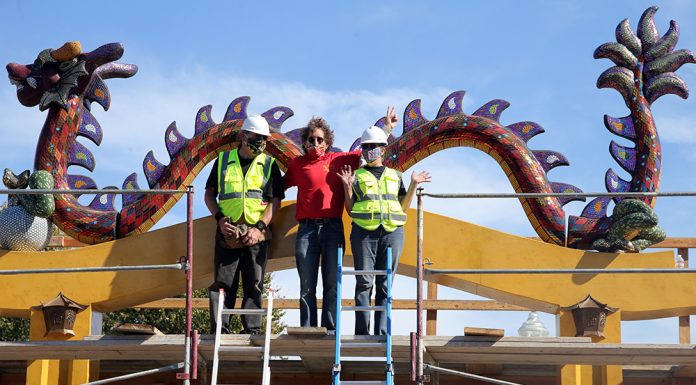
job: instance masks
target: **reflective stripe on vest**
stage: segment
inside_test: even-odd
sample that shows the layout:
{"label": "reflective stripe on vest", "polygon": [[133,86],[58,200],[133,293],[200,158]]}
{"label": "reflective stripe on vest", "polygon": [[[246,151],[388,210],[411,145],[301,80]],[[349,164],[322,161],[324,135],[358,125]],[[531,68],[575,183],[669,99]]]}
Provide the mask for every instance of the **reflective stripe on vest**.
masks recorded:
{"label": "reflective stripe on vest", "polygon": [[376,230],[381,224],[387,232],[391,232],[404,225],[407,217],[401,207],[398,197],[398,193],[401,181],[401,172],[386,167],[379,180],[370,172],[364,169],[356,169],[353,187],[355,202],[351,210],[350,214],[355,224],[367,230]]}
{"label": "reflective stripe on vest", "polygon": [[236,223],[244,215],[245,223],[252,224],[258,222],[266,209],[267,203],[263,201],[263,190],[269,180],[273,158],[262,153],[253,159],[245,175],[239,162],[238,149],[221,153],[218,157],[218,205],[222,213]]}

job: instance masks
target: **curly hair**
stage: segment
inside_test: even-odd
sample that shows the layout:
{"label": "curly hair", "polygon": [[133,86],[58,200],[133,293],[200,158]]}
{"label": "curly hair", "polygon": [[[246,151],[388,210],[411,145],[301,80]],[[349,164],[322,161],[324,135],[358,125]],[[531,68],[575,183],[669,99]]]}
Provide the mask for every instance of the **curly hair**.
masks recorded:
{"label": "curly hair", "polygon": [[326,144],[328,149],[332,148],[334,137],[333,131],[330,127],[326,120],[320,117],[314,117],[311,118],[306,127],[301,131],[301,137],[303,145],[307,140],[310,134],[314,131],[318,129],[322,130],[324,134],[324,140]]}

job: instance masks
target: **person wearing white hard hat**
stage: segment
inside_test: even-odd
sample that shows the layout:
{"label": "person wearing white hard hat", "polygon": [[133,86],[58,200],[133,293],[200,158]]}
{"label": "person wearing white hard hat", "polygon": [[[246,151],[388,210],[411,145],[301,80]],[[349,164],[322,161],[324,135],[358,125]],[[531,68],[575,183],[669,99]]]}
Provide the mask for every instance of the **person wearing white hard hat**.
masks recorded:
{"label": "person wearing white hard hat", "polygon": [[[362,155],[367,164],[353,172],[350,166],[345,166],[339,174],[344,186],[345,207],[352,218],[352,229],[350,238],[354,259],[355,270],[387,270],[387,248],[392,247],[392,271],[395,275],[404,242],[404,233],[403,226],[407,220],[406,212],[410,205],[418,184],[431,181],[429,172],[413,172],[408,190],[404,188],[401,173],[382,164],[388,138],[379,127],[371,126],[364,131],[361,137],[361,145]],[[357,306],[369,306],[373,288],[375,289],[375,306],[385,306],[387,297],[387,277],[383,275],[376,276],[372,275],[356,275],[355,300]],[[356,311],[355,335],[365,335],[370,333],[370,311]],[[376,311],[374,318],[374,335],[385,335],[387,331],[387,320],[384,312]]]}
{"label": "person wearing white hard hat", "polygon": [[[211,333],[215,331],[220,287],[226,291],[224,309],[232,309],[235,305],[240,276],[242,281],[243,295],[242,307],[246,309],[261,309],[264,273],[267,257],[268,241],[271,235],[269,225],[284,196],[284,191],[281,174],[275,159],[263,152],[270,134],[269,125],[265,118],[257,114],[245,119],[238,134],[239,148],[219,153],[206,183],[205,200],[206,206],[217,221],[215,241],[215,264],[214,283],[209,287],[210,295]],[[261,330],[261,315],[244,315],[242,318],[243,334],[259,334]],[[228,333],[229,315],[223,315],[222,331]]]}
{"label": "person wearing white hard hat", "polygon": [[[345,242],[343,222],[344,192],[341,180],[337,174],[344,166],[356,168],[360,165],[361,149],[350,152],[332,152],[333,132],[328,124],[323,118],[313,117],[301,132],[302,144],[305,154],[292,160],[284,177],[285,188],[298,187],[296,217],[299,224],[296,240],[296,264],[300,281],[300,296],[299,300],[300,318],[300,327],[318,327],[316,290],[319,270],[321,266],[323,301],[320,326],[326,327],[330,334],[335,330],[336,308],[336,283],[338,247],[343,247]],[[388,108],[386,118],[385,131],[390,132],[397,119],[393,108]]]}

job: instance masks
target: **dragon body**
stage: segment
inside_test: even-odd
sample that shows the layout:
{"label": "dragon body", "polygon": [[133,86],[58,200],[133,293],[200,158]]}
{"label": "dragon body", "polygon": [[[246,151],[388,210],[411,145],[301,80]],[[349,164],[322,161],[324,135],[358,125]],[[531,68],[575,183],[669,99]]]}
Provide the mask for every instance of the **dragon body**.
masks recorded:
{"label": "dragon body", "polygon": [[[32,65],[9,64],[7,68],[11,82],[17,85],[17,95],[22,104],[49,110],[36,150],[35,169],[50,172],[58,189],[95,189],[97,184],[87,176],[68,174],[69,166],[80,166],[92,172],[95,165],[93,154],[76,139],[84,136],[99,146],[103,136],[101,127],[90,111],[93,101],[109,109],[110,95],[104,79],[133,76],[138,70],[134,65],[114,63],[124,54],[121,44],[108,44],[84,55],[78,43],[69,43],[56,50],[43,50]],[[645,10],[635,36],[625,19],[617,28],[617,42],[601,45],[595,53],[595,58],[610,58],[616,65],[600,75],[597,85],[601,88],[613,88],[620,92],[631,113],[623,118],[604,117],[605,125],[612,132],[635,143],[635,147],[626,147],[612,141],[609,152],[632,178],[624,181],[610,168],[605,175],[607,190],[617,192],[658,191],[661,166],[660,143],[650,110],[651,103],[669,92],[685,98],[689,95],[686,85],[674,72],[683,64],[696,62],[696,57],[688,50],[673,51],[680,33],[674,20],[665,36],[660,38],[652,20],[656,7]],[[422,116],[419,99],[410,103],[404,113],[404,131],[400,137],[391,137],[385,156],[387,166],[403,171],[433,153],[450,147],[461,146],[476,148],[489,154],[499,163],[517,192],[538,193],[582,192],[570,184],[549,181],[547,174],[554,167],[570,164],[565,156],[555,151],[530,149],[526,142],[544,130],[538,123],[526,121],[506,125],[500,124],[500,115],[510,104],[503,100],[490,101],[471,114],[462,112],[463,91],[456,91],[444,100],[436,118],[430,122]],[[171,160],[167,165],[156,160],[151,152],[144,158],[143,167],[149,187],[155,189],[181,189],[192,181],[206,164],[217,156],[218,152],[235,148],[238,144],[236,136],[245,118],[249,97],[239,97],[231,103],[221,124],[211,119],[211,106],[202,107],[196,116],[194,137],[185,139],[173,122],[165,132],[165,143]],[[76,195],[56,195],[52,221],[68,234],[85,243],[99,243],[147,231],[179,200],[179,195],[141,194],[124,195],[121,211],[114,209],[114,195],[105,192],[97,195],[89,205],[80,204]],[[606,215],[610,198],[599,198],[590,202],[579,217],[571,216],[566,230],[563,206],[574,198],[521,199],[525,212],[537,233],[544,241],[574,247],[587,247],[607,234],[614,221]],[[262,114],[269,122],[273,132],[266,149],[284,169],[292,158],[303,155],[298,130],[281,133],[281,126],[293,113],[288,107],[275,107]],[[123,189],[138,189],[136,174],[130,174],[123,183]],[[653,198],[643,200],[651,208],[655,202]],[[626,235],[615,230],[612,237]],[[383,118],[375,124],[384,125]]]}

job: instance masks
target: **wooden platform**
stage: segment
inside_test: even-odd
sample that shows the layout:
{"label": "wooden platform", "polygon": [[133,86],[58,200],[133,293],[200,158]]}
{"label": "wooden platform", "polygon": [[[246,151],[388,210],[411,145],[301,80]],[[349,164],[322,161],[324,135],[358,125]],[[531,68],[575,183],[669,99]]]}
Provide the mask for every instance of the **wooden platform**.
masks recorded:
{"label": "wooden platform", "polygon": [[[497,338],[470,336],[434,336],[425,338],[426,352],[426,361],[439,363],[551,365],[575,364],[610,365],[696,365],[696,346],[671,344],[592,344],[589,338],[532,338],[510,337]],[[0,343],[0,360],[68,359],[181,361],[183,357],[184,341],[183,334],[162,336],[110,336],[92,337],[83,341],[52,341],[42,342]],[[271,344],[271,354],[278,359],[298,359],[308,362],[309,367],[322,366],[334,358],[334,338],[330,336],[311,337],[282,334],[273,336]],[[262,356],[261,346],[264,336],[226,335],[222,339],[221,360],[226,361],[260,361]],[[393,336],[393,355],[396,363],[408,363],[410,350],[408,336]],[[206,335],[201,338],[199,349],[200,360],[212,361],[213,345],[213,336]],[[346,351],[344,356],[383,356],[384,350],[359,348]],[[367,343],[379,341],[381,337],[369,336],[344,336],[342,340],[359,343]]]}

